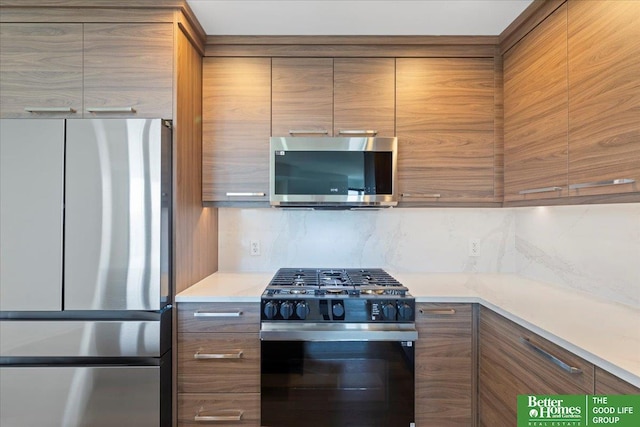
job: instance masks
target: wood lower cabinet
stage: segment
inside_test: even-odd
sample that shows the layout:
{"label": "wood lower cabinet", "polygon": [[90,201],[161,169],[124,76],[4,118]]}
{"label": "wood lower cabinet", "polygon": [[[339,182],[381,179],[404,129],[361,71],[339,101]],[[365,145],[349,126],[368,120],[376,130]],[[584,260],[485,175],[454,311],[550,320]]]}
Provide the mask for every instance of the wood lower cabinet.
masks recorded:
{"label": "wood lower cabinet", "polygon": [[269,189],[269,138],[271,134],[271,58],[205,58],[203,62],[203,190],[202,198],[204,202],[268,201]]}
{"label": "wood lower cabinet", "polygon": [[567,51],[567,7],[565,3],[548,17],[504,55],[504,125],[505,163],[504,167],[505,201],[547,199],[568,196],[568,146]]}
{"label": "wood lower cabinet", "polygon": [[416,307],[416,325],[420,339],[416,342],[415,381],[415,418],[417,427],[441,427],[454,426],[467,427],[475,425],[476,352],[474,335],[473,306],[469,304],[452,304],[418,303]]}
{"label": "wood lower cabinet", "polygon": [[[570,195],[596,195],[616,193],[640,192],[640,78],[640,1],[591,1],[569,0],[568,8],[569,154],[569,175]],[[624,179],[636,181],[632,183],[624,183]]]}
{"label": "wood lower cabinet", "polygon": [[595,390],[594,394],[598,395],[615,394],[629,394],[640,395],[640,388],[637,387],[598,367],[595,367]]}
{"label": "wood lower cabinet", "polygon": [[495,134],[495,75],[493,58],[397,58],[396,63],[396,127],[398,139],[398,179],[402,202],[494,202]]}
{"label": "wood lower cabinet", "polygon": [[[490,310],[483,307],[480,311],[479,332],[479,422],[480,426],[516,425],[517,417],[517,395],[528,394],[593,394],[594,374],[594,366],[590,363]],[[563,367],[551,360],[549,355],[564,363]]]}
{"label": "wood lower cabinet", "polygon": [[227,425],[260,426],[260,373],[259,304],[207,303],[178,303],[178,314],[177,366],[178,372],[178,426],[202,425],[204,423],[213,423],[217,425]]}

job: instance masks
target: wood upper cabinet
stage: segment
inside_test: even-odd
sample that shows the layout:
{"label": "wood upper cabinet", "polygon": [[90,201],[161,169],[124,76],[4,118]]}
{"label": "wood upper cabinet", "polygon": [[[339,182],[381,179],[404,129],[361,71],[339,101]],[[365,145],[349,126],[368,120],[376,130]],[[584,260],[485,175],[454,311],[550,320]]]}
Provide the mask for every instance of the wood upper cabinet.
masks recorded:
{"label": "wood upper cabinet", "polygon": [[595,389],[594,394],[598,395],[617,394],[640,394],[640,388],[637,387],[598,367],[595,367]]}
{"label": "wood upper cabinet", "polygon": [[[490,310],[482,307],[480,312],[479,333],[479,421],[481,426],[515,426],[517,419],[517,395],[528,394],[546,395],[563,394],[594,394],[594,366],[585,360],[520,326]],[[559,362],[563,362],[565,366],[560,366]],[[551,360],[551,356],[555,357],[556,361]]]}
{"label": "wood upper cabinet", "polygon": [[395,137],[395,58],[334,58],[334,116],[333,132],[335,136],[347,136],[349,132],[366,131],[375,131],[377,136]]}
{"label": "wood upper cabinet", "polygon": [[173,23],[149,23],[95,24],[84,24],[84,117],[95,115],[114,117],[149,117],[172,118],[173,92],[173,66],[174,50]]}
{"label": "wood upper cabinet", "polygon": [[313,135],[320,136],[331,135],[333,128],[333,58],[272,58],[272,136],[308,136]]}
{"label": "wood upper cabinet", "polygon": [[495,138],[494,123],[495,119],[494,58],[397,58],[396,63],[396,127],[399,147],[398,176],[402,202],[424,201],[431,202],[443,201],[464,202],[494,202],[494,148]]}
{"label": "wood upper cabinet", "polygon": [[476,352],[474,348],[473,310],[471,304],[418,303],[416,307],[416,326],[420,338],[416,341],[415,364],[415,418],[417,427],[441,427],[454,426],[467,427],[475,425]]}
{"label": "wood upper cabinet", "polygon": [[0,117],[157,117],[171,119],[173,114],[173,90],[174,28],[172,23],[111,23],[107,24],[89,23],[3,23],[0,27]]}
{"label": "wood upper cabinet", "polygon": [[271,131],[271,58],[205,58],[203,64],[203,201],[268,201],[269,187],[269,139]]}
{"label": "wood upper cabinet", "polygon": [[[640,1],[586,1],[569,0],[568,5],[568,67],[569,89],[569,182],[571,195],[594,195],[640,191],[640,77]],[[636,181],[630,184],[610,185],[621,179],[631,179]]]}
{"label": "wood upper cabinet", "polygon": [[[395,136],[395,59],[391,58],[273,58],[272,92],[273,96],[272,127],[272,136],[286,136],[290,135],[307,136],[346,136],[358,131],[376,131],[378,136]],[[368,133],[356,133],[359,137]]]}
{"label": "wood upper cabinet", "polygon": [[567,7],[565,3],[548,17],[504,55],[504,160],[505,201],[511,201],[555,198],[568,196],[568,163],[567,34]]}
{"label": "wood upper cabinet", "polygon": [[[54,117],[59,118],[76,117],[82,113],[83,38],[83,24],[49,23],[1,23],[0,28],[0,117],[5,118],[38,117]],[[29,112],[24,109],[33,109],[41,112]]]}

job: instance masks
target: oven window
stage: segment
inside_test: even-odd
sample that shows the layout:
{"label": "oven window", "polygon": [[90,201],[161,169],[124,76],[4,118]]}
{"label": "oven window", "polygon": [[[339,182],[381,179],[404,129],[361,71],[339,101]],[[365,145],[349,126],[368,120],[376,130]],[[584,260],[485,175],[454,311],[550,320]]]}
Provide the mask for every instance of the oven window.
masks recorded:
{"label": "oven window", "polygon": [[262,341],[261,400],[261,425],[267,427],[303,426],[308,427],[360,427],[409,427],[414,420],[414,350],[412,343],[390,342],[302,342]]}
{"label": "oven window", "polygon": [[356,151],[277,151],[275,157],[275,194],[288,195],[374,195],[392,194],[392,152]]}

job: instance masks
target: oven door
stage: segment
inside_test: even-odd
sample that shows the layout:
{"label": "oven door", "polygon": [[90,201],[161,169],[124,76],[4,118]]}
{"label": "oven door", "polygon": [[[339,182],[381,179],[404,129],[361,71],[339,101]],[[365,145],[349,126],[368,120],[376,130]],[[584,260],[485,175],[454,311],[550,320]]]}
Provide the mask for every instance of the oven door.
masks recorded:
{"label": "oven door", "polygon": [[338,341],[270,340],[263,338],[261,350],[261,425],[265,427],[303,426],[308,427],[407,427],[414,426],[414,350],[413,341],[394,341],[378,340]]}

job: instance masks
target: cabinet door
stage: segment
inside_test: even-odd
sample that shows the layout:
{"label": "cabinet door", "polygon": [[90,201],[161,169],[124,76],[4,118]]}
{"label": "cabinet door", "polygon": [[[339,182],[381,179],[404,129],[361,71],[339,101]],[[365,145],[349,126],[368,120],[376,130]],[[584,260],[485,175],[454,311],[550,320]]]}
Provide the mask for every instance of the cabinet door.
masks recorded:
{"label": "cabinet door", "polygon": [[567,62],[567,7],[565,3],[516,45],[504,55],[504,96],[505,178],[505,201],[563,197],[568,195],[568,171]]}
{"label": "cabinet door", "polygon": [[473,345],[473,321],[472,306],[468,304],[437,304],[423,303],[417,305],[416,324],[419,336],[416,346],[415,379],[416,403],[416,427],[474,426],[473,404],[475,384],[475,364]]}
{"label": "cabinet door", "polygon": [[172,118],[173,76],[173,25],[169,23],[137,24],[127,23],[123,24],[84,24],[84,116],[98,115],[112,117],[123,117]]}
{"label": "cabinet door", "polygon": [[334,125],[333,132],[335,136],[354,134],[358,135],[358,131],[374,131],[378,136],[391,137],[395,136],[395,58],[335,58],[334,63]]}
{"label": "cabinet door", "polygon": [[[594,374],[594,366],[585,360],[506,319],[488,309],[482,308],[479,325],[479,417],[481,426],[516,425],[517,417],[517,395],[528,394],[546,395],[563,394],[593,394]],[[561,367],[542,353],[554,356],[556,360],[564,362],[566,366]]]}
{"label": "cabinet door", "polygon": [[595,390],[594,394],[598,395],[615,394],[640,394],[640,389],[629,383],[598,367],[595,367]]}
{"label": "cabinet door", "polygon": [[271,125],[271,58],[204,58],[203,66],[203,201],[266,201],[269,189],[269,141]]}
{"label": "cabinet door", "polygon": [[46,120],[42,119],[26,120],[1,120],[0,127],[0,279],[0,310],[62,311],[62,253],[64,156],[65,120]]}
{"label": "cabinet door", "polygon": [[0,28],[0,117],[5,118],[34,117],[71,117],[75,115],[71,110],[82,113],[82,71],[83,24],[19,23],[1,23]]}
{"label": "cabinet door", "polygon": [[[571,195],[591,195],[640,191],[640,78],[640,1],[602,1],[569,1],[568,20],[568,56],[569,100],[569,180]],[[626,184],[621,180],[636,180]]]}
{"label": "cabinet door", "polygon": [[331,135],[333,128],[333,58],[273,58],[272,63],[272,136],[288,136]]}
{"label": "cabinet door", "polygon": [[397,73],[396,124],[399,148],[398,159],[399,186],[403,202],[422,201],[434,202],[440,200],[467,202],[474,201],[493,201],[494,193],[494,61],[490,58],[402,58],[396,60]]}

